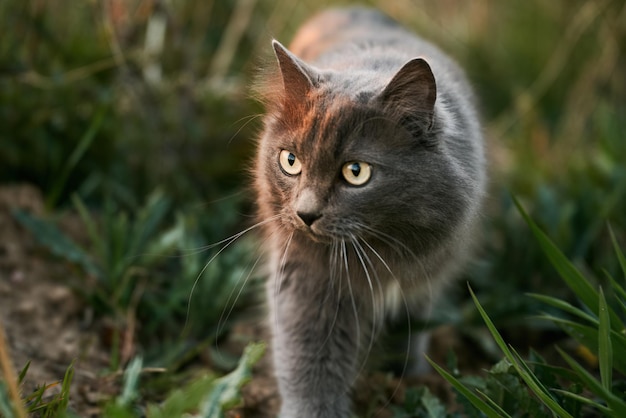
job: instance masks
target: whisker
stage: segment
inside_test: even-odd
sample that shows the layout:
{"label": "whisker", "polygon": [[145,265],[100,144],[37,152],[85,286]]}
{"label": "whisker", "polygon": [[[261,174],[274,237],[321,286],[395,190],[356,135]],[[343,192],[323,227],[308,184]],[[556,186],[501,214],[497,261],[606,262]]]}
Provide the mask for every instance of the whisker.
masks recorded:
{"label": "whisker", "polygon": [[[329,254],[329,287],[324,300],[320,303],[324,304],[328,302],[330,298],[331,293],[330,291],[334,289],[338,285],[337,280],[340,280],[339,274],[340,276],[341,270],[337,271],[337,266],[339,265],[339,269],[341,269],[341,265],[337,262],[340,256],[338,242],[333,241],[331,244]],[[340,300],[341,294],[341,289],[342,288],[338,287],[338,296],[337,300]]]}
{"label": "whisker", "polygon": [[343,257],[346,274],[346,280],[348,288],[350,295],[352,306],[355,319],[356,333],[356,338],[357,344],[356,351],[359,352],[361,343],[361,333],[359,317],[357,306],[352,287],[350,275],[349,271],[349,267],[347,254],[346,243],[342,237],[341,242],[341,254]]}
{"label": "whisker", "polygon": [[[233,311],[238,301],[242,294],[244,289],[251,277],[256,267],[267,251],[263,251],[257,258],[252,266],[248,271],[247,275],[239,289],[231,305],[231,300],[234,294],[237,287],[233,287],[229,295],[225,306],[231,306],[226,314],[226,307],[220,316],[217,327],[216,332],[216,337],[220,334]],[[240,277],[239,276],[238,282],[240,282],[243,275],[243,271]],[[259,248],[263,248],[265,245],[259,245]],[[267,239],[262,243],[265,243],[269,240]]]}
{"label": "whisker", "polygon": [[[329,286],[327,289],[326,296],[322,303],[323,304],[327,304],[331,296],[331,292],[334,287],[334,268],[337,264],[338,254],[339,248],[337,243],[333,241],[331,246],[330,259],[330,275]],[[339,316],[340,307],[341,303],[341,287],[339,282],[336,307],[332,323],[331,324],[327,335],[317,351],[316,356],[320,353],[327,343],[332,335],[332,332],[335,326]],[[338,280],[341,280],[340,275]]]}
{"label": "whisker", "polygon": [[[380,261],[395,281],[398,286],[403,304],[407,321],[407,343],[401,376],[402,378],[405,374],[408,366],[409,358],[411,354],[412,328],[411,323],[411,315],[408,302],[404,291],[399,280],[392,271],[386,261],[382,257],[365,239],[361,238],[361,240],[366,246]],[[400,388],[400,383],[398,382],[395,387],[393,392],[387,399],[386,403],[379,409],[379,411],[386,407],[391,401],[393,399]]]}
{"label": "whisker", "polygon": [[249,232],[278,218],[280,216],[276,215],[257,223],[232,236],[217,243],[205,247],[205,250],[225,243],[209,260],[200,271],[193,283],[187,303],[187,309],[185,321],[183,328],[183,330],[187,328],[189,321],[192,297],[200,279],[212,262],[225,250],[242,236]]}
{"label": "whisker", "polygon": [[234,133],[228,141],[229,145],[239,133],[249,124],[256,119],[265,116],[262,114],[257,114],[255,115],[250,115],[241,118],[232,125],[234,125],[246,119],[247,119],[245,123]]}
{"label": "whisker", "polygon": [[430,300],[434,299],[433,279],[423,263],[422,259],[415,254],[408,246],[400,241],[396,238],[363,224],[358,223],[355,225],[371,235],[375,238],[379,239],[388,245],[401,255],[405,255],[398,248],[398,246],[407,253],[412,256],[420,269],[421,276],[424,280],[427,288],[428,299]]}
{"label": "whisker", "polygon": [[379,239],[388,245],[401,255],[403,255],[402,250],[412,257],[417,261],[421,259],[413,251],[410,247],[391,235],[384,233],[373,228],[367,225],[360,223],[358,223],[354,226],[370,234],[374,237]]}
{"label": "whisker", "polygon": [[372,308],[372,319],[369,342],[357,375],[358,377],[366,366],[367,358],[373,347],[376,334],[378,333],[379,323],[383,316],[379,306],[376,302],[376,298],[372,281],[369,271],[366,265],[366,260],[372,271],[377,282],[381,298],[383,293],[383,291],[377,274],[369,258],[365,253],[362,246],[358,243],[358,238],[353,235],[351,243],[362,266],[370,289]]}
{"label": "whisker", "polygon": [[257,223],[229,237],[215,243],[195,248],[184,249],[180,251],[184,253],[183,256],[188,255],[195,255],[214,248],[226,243],[226,247],[232,243],[228,241],[234,241],[252,230],[271,222],[281,217],[279,215],[275,215],[271,217]]}
{"label": "whisker", "polygon": [[286,265],[286,261],[289,248],[293,238],[294,232],[292,232],[287,240],[279,266],[279,270],[275,279],[274,299],[276,308],[275,313],[275,325],[278,329],[278,318],[279,314],[278,303],[278,299],[281,289],[284,278],[284,270]]}

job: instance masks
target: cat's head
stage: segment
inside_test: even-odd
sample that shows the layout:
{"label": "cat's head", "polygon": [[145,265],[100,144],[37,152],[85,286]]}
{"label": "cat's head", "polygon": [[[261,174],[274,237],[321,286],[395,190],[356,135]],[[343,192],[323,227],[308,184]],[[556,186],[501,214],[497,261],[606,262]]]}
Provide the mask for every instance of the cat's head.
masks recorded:
{"label": "cat's head", "polygon": [[464,191],[452,163],[441,144],[443,132],[437,113],[437,93],[435,78],[427,62],[420,58],[410,60],[391,77],[375,79],[365,87],[353,79],[360,74],[318,69],[298,59],[275,40],[274,45],[281,76],[270,92],[265,129],[260,141],[255,175],[259,207],[263,218],[277,216],[279,228],[289,234],[294,233],[317,242],[350,241],[360,239],[426,250],[451,231],[460,218],[464,203]]}

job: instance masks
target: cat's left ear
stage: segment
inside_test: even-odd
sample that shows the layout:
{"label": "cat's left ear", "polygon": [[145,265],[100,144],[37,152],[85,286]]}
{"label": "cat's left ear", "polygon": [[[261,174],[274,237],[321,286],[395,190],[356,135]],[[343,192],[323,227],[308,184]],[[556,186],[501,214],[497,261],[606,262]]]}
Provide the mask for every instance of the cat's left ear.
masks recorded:
{"label": "cat's left ear", "polygon": [[414,58],[406,63],[394,76],[385,88],[380,97],[383,103],[384,107],[394,112],[399,112],[409,117],[418,118],[413,123],[418,123],[422,129],[428,130],[433,127],[435,110],[435,103],[437,94],[435,78],[429,65],[423,58]]}

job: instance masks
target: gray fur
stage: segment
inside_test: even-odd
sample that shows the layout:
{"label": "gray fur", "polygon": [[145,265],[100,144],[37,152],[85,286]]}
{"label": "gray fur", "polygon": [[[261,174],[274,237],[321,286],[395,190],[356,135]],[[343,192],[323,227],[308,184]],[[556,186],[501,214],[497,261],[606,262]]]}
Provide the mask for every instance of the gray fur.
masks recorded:
{"label": "gray fur", "polygon": [[[291,44],[291,53],[275,41],[274,45],[280,71],[275,79],[268,80],[268,112],[259,144],[254,174],[259,214],[268,242],[270,277],[267,285],[273,341],[273,359],[282,399],[281,417],[347,417],[350,413],[350,391],[385,315],[405,308],[415,314],[428,309],[444,286],[461,268],[473,243],[486,179],[481,130],[469,86],[457,65],[431,44],[421,40],[377,12],[359,8],[326,11],[303,26]],[[364,186],[351,186],[341,176],[343,164],[355,161],[371,164],[372,177]],[[297,156],[303,168],[298,175],[288,175],[279,165],[279,153],[285,149]]]}

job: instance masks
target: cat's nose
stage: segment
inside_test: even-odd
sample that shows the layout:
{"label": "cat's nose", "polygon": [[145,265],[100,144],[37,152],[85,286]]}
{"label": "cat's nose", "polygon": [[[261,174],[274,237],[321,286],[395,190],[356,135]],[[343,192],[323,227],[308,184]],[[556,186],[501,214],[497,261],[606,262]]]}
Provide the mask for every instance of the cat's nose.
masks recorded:
{"label": "cat's nose", "polygon": [[310,227],[315,221],[321,217],[321,214],[320,214],[316,212],[306,212],[298,211],[297,214],[302,220],[306,225]]}

